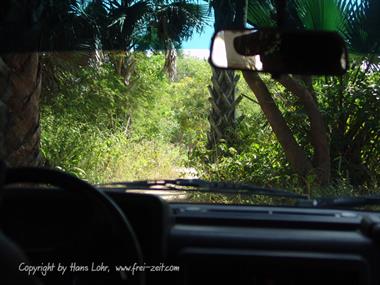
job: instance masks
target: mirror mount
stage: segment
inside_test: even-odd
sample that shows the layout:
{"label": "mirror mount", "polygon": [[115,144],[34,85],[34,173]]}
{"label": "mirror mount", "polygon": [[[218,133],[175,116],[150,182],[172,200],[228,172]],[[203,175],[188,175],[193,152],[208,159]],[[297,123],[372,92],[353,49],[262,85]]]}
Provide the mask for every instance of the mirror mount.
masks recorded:
{"label": "mirror mount", "polygon": [[280,30],[281,29],[283,28],[285,24],[286,14],[287,0],[276,0],[277,12],[277,26]]}

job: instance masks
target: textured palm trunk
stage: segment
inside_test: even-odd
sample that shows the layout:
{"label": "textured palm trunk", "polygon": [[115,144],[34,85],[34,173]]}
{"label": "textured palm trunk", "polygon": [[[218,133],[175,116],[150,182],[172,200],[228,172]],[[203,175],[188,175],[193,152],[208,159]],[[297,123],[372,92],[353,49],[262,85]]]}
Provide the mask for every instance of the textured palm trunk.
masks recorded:
{"label": "textured palm trunk", "polygon": [[[235,138],[236,120],[236,107],[242,98],[236,99],[236,88],[239,78],[234,71],[222,70],[212,67],[212,86],[209,86],[211,107],[211,111],[209,116],[210,130],[208,136],[208,147],[215,150],[218,143],[223,140],[230,145],[234,142]],[[238,0],[234,1],[228,0],[221,0],[219,1],[212,1],[212,7],[214,8],[215,20],[215,31],[232,28],[243,28],[246,22],[247,0]]]}
{"label": "textured palm trunk", "polygon": [[24,54],[12,54],[0,56],[0,101],[4,102],[5,108],[4,129],[2,133],[4,138],[3,156],[8,165],[13,166],[36,166],[41,163],[40,152],[39,153],[40,140],[39,105],[41,89],[41,72],[39,60],[39,55],[36,53],[26,53]]}
{"label": "textured palm trunk", "polygon": [[236,86],[239,78],[233,71],[229,71],[212,68],[213,75],[212,76],[212,86],[209,86],[210,96],[211,110],[209,118],[210,130],[208,137],[209,146],[212,150],[221,140],[225,140],[227,144],[231,144],[234,139],[234,134],[236,122],[235,109],[238,102],[235,100]]}
{"label": "textured palm trunk", "polygon": [[166,50],[165,54],[165,58],[164,71],[167,75],[170,81],[174,82],[177,76],[177,54],[176,49],[172,46]]}

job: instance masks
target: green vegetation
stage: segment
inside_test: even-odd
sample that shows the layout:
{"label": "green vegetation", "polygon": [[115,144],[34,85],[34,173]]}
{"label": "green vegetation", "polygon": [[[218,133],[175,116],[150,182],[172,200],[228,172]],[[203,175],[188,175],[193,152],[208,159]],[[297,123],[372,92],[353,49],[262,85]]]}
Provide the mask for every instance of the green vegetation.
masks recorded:
{"label": "green vegetation", "polygon": [[[277,100],[275,94],[265,81],[256,73],[245,74],[245,80],[249,83],[293,170],[303,181],[306,195],[311,193],[311,186],[318,184],[323,187],[331,185],[337,178],[348,177],[353,185],[371,184],[370,166],[365,154],[370,144],[378,150],[377,139],[379,128],[377,123],[367,124],[366,120],[373,121],[368,114],[372,114],[378,120],[372,107],[378,105],[370,103],[367,99],[377,92],[368,90],[368,82],[376,79],[372,71],[378,69],[379,41],[378,18],[375,12],[379,10],[379,2],[370,0],[363,1],[339,0],[291,0],[287,5],[286,28],[291,29],[305,29],[335,31],[341,34],[349,49],[352,66],[351,73],[341,78],[319,78],[308,76],[283,75],[272,79],[286,89],[279,94],[286,94],[284,102]],[[256,27],[277,26],[276,13],[272,13],[274,1],[264,0],[262,1],[248,1],[248,22]],[[352,104],[351,98],[364,96],[366,103]],[[362,79],[366,85],[364,93],[359,91]],[[283,109],[282,103],[288,105]],[[364,64],[368,68],[362,68]]]}
{"label": "green vegetation", "polygon": [[[246,182],[273,187],[279,187],[301,192],[306,185],[294,172],[287,161],[283,151],[248,87],[243,80],[239,81],[237,95],[244,96],[237,109],[238,135],[235,142],[229,146],[221,141],[218,147],[218,159],[214,162],[207,147],[209,100],[208,88],[211,69],[206,61],[190,58],[179,57],[177,80],[172,83],[163,72],[164,54],[148,56],[142,53],[131,54],[136,64],[128,84],[117,73],[111,59],[102,65],[87,66],[74,65],[80,55],[74,55],[64,60],[58,55],[44,56],[45,69],[54,66],[53,78],[48,78],[43,93],[41,121],[42,131],[42,152],[47,164],[73,173],[91,182],[101,182],[144,179],[172,178],[181,176],[179,169],[185,167],[195,168],[203,179]],[[335,147],[336,151],[332,151],[334,175],[334,181],[329,187],[319,188],[311,176],[305,183],[312,195],[336,195],[361,193],[375,189],[379,176],[378,157],[379,145],[377,129],[379,113],[376,92],[380,79],[377,73],[365,74],[352,71],[345,80],[337,80],[343,84],[349,84],[351,75],[363,76],[359,94],[353,88],[345,87],[343,93],[339,92],[343,87],[332,79],[315,80],[314,87],[320,96],[319,101],[325,119],[329,125],[329,132],[332,142],[340,141],[338,135],[347,134],[353,129],[353,124],[363,120],[366,132],[370,135],[368,142],[363,144],[360,154],[366,161],[367,182],[353,187],[350,182],[349,167],[356,167],[346,160],[341,148]],[[265,75],[263,79],[268,85],[298,141],[308,146],[307,123],[306,116],[285,89]],[[193,195],[194,200],[206,199],[210,201],[229,202],[250,200],[243,197],[218,197],[211,195]],[[339,96],[344,96],[344,109],[337,112]],[[338,117],[346,113],[345,125],[338,127]],[[309,145],[307,151],[311,153],[313,148]]]}
{"label": "green vegetation", "polygon": [[[211,163],[210,153],[202,144],[194,156],[198,164],[198,169],[203,176],[211,180],[223,180],[241,182],[248,182],[259,185],[289,189],[299,192],[305,192],[314,196],[333,196],[366,194],[378,191],[380,146],[379,136],[380,130],[380,110],[378,90],[380,82],[379,73],[366,70],[358,64],[353,64],[349,73],[341,78],[314,78],[313,87],[324,120],[328,126],[327,130],[330,143],[330,154],[332,161],[332,181],[328,185],[321,187],[313,174],[304,179],[295,173],[286,158],[283,150],[257,103],[250,100],[243,100],[238,109],[240,116],[237,131],[238,137],[235,143],[231,145],[221,143],[218,148],[219,156],[215,163]],[[309,130],[310,124],[306,113],[298,102],[281,84],[277,83],[267,76],[262,76],[262,79],[268,87],[293,134],[297,142],[304,147],[306,153],[311,157],[313,153]],[[239,90],[243,90],[251,96],[249,91],[245,90],[245,84],[240,82]]]}
{"label": "green vegetation", "polygon": [[69,64],[58,55],[49,55],[44,58],[46,69],[54,67],[54,77],[49,79],[43,91],[41,122],[42,132],[41,150],[47,164],[75,174],[92,182],[102,182],[120,180],[171,178],[179,176],[178,168],[183,167],[188,160],[187,151],[194,147],[207,129],[207,78],[209,78],[209,68],[207,63],[192,59],[180,59],[178,80],[172,84],[162,72],[165,57],[161,54],[148,57],[142,53],[133,55],[137,67],[127,86],[110,62],[99,66],[73,67],[78,55],[71,55]]}
{"label": "green vegetation", "polygon": [[[286,188],[315,196],[369,193],[378,188],[380,158],[379,51],[379,1],[325,0],[288,0],[288,18],[286,26],[299,29],[336,30],[344,37],[350,50],[351,68],[347,75],[337,78],[285,75],[272,78],[261,74],[226,71],[211,68],[206,61],[177,57],[177,52],[184,40],[203,30],[209,18],[213,15],[215,27],[243,26],[246,20],[255,27],[276,25],[277,14],[273,0],[228,1],[144,1],[66,1],[56,6],[52,1],[44,1],[38,9],[21,9],[24,5],[15,5],[17,12],[9,4],[2,14],[12,23],[20,21],[25,25],[24,15],[33,20],[24,31],[43,29],[42,44],[47,44],[51,49],[67,47],[91,47],[95,52],[41,54],[35,53],[1,55],[0,102],[3,121],[0,140],[5,149],[0,154],[10,166],[40,166],[41,163],[66,170],[94,183],[118,180],[179,177],[182,167],[196,168],[201,178],[245,182],[272,187]],[[101,50],[119,50],[119,52],[105,52]],[[214,13],[208,14],[208,5]],[[40,156],[40,129],[42,134]],[[150,56],[140,51],[149,51]]]}

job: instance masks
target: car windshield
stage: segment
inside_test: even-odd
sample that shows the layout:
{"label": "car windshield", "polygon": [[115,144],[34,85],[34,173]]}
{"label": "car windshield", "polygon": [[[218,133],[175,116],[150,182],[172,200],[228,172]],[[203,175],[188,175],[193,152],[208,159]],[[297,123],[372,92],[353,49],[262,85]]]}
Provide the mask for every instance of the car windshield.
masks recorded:
{"label": "car windshield", "polygon": [[[77,0],[37,1],[7,0],[0,3],[0,32],[2,37],[0,51],[0,157],[10,166],[40,166],[60,169],[97,185],[118,182],[166,179],[201,179],[205,181],[241,183],[272,189],[280,189],[310,197],[341,197],[379,194],[380,158],[380,23],[380,2],[375,0],[288,0],[285,9],[274,0],[223,1]],[[224,29],[235,29],[273,27],[278,25],[289,30],[337,31],[346,42],[349,52],[350,67],[346,74],[340,76],[278,75],[214,68],[209,62],[211,40],[215,32]],[[286,203],[283,199],[230,191],[225,193],[182,191],[163,189],[159,194],[172,201],[229,203],[272,204]],[[38,51],[30,48],[36,41],[39,45]]]}

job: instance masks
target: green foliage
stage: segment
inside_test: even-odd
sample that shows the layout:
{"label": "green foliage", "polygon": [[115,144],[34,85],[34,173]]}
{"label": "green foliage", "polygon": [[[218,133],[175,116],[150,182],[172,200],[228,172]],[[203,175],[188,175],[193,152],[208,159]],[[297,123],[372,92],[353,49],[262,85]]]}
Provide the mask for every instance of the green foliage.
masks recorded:
{"label": "green foliage", "polygon": [[211,71],[207,62],[194,59],[188,59],[184,60],[180,60],[178,66],[178,81],[172,84],[171,92],[172,98],[176,98],[173,106],[175,110],[175,119],[178,123],[178,127],[173,134],[172,142],[174,141],[185,145],[190,153],[192,151],[196,144],[203,139],[203,136],[207,131],[209,127],[207,119],[209,111],[209,104],[208,100],[209,96],[208,85],[208,81],[211,76]]}
{"label": "green foliage", "polygon": [[248,7],[247,14],[248,22],[252,25],[256,27],[272,27],[276,26],[276,12],[275,5],[274,1],[269,0],[265,0],[263,1],[248,1]]}
{"label": "green foliage", "polygon": [[79,55],[74,54],[61,60],[63,55],[53,55],[44,59],[45,67],[50,64],[55,67],[47,70],[51,73],[43,88],[41,121],[42,135],[42,153],[48,165],[60,168],[75,174],[92,182],[101,182],[121,180],[172,178],[180,176],[178,169],[187,162],[186,150],[198,139],[199,134],[207,131],[207,82],[209,71],[209,64],[193,59],[180,59],[180,75],[177,82],[170,84],[162,72],[164,56],[160,54],[149,56],[142,53],[133,53],[136,67],[127,86],[115,70],[115,66],[109,62],[99,66],[77,65]]}
{"label": "green foliage", "polygon": [[[306,183],[312,196],[330,196],[369,193],[375,189],[379,176],[379,121],[378,88],[380,79],[378,74],[354,69],[345,78],[316,78],[313,85],[330,134],[332,149],[334,180],[330,186],[322,189],[314,186],[314,178],[310,177],[301,182],[291,169],[279,144],[252,93],[244,81],[239,81],[237,96],[245,95],[237,109],[237,138],[234,144],[229,146],[222,142],[217,149],[222,154],[217,161],[211,163],[206,134],[208,130],[209,94],[208,88],[211,71],[207,61],[180,57],[178,64],[178,74],[176,82],[169,82],[161,71],[165,59],[163,54],[159,53],[149,56],[142,53],[132,53],[136,66],[127,85],[110,62],[97,66],[72,66],[81,60],[74,56],[63,61],[70,66],[62,65],[59,58],[54,58],[54,72],[44,89],[41,120],[42,126],[42,149],[44,157],[51,166],[58,167],[75,174],[92,182],[180,177],[179,167],[195,167],[201,177],[209,180],[246,182],[269,187],[282,188],[300,192]],[[274,97],[299,143],[312,155],[312,148],[309,142],[307,116],[294,98],[280,85],[267,76],[262,77]],[[347,136],[353,132],[355,123],[360,126],[354,137],[367,140],[360,147],[360,164],[370,176],[367,185],[353,186],[351,176],[347,174],[353,161],[343,161],[348,157],[343,146],[349,147],[352,140],[341,139],[340,135]],[[191,197],[194,201],[203,201],[229,203],[277,203],[262,197],[230,196],[194,193]],[[362,132],[370,134],[366,139]],[[353,168],[353,173],[358,173],[357,168]]]}
{"label": "green foliage", "polygon": [[66,114],[66,116],[70,116],[72,121],[76,121],[100,128],[105,128],[124,127],[125,119],[128,114],[137,102],[131,99],[127,94],[127,89],[122,80],[114,75],[113,68],[108,64],[98,68],[86,67],[80,67],[73,71],[62,70],[56,76],[57,84],[61,87],[53,100],[47,96],[43,99],[49,100],[56,113],[61,114]]}
{"label": "green foliage", "polygon": [[[380,23],[380,19],[377,14],[380,9],[380,2],[377,0],[364,0],[360,1],[352,0],[289,0],[287,4],[287,15],[285,23],[287,28],[338,31],[344,37],[351,51],[355,53],[359,53],[363,54],[380,52],[380,45],[379,40],[380,36],[378,27]],[[276,1],[270,0],[250,0],[248,3],[248,14],[247,12],[248,23],[256,27],[271,27],[276,26]]]}
{"label": "green foliage", "polygon": [[379,159],[380,155],[380,142],[379,138],[380,130],[380,107],[379,103],[380,97],[380,74],[377,72],[369,72],[358,62],[344,78],[331,78],[321,79],[315,83],[316,89],[321,96],[319,98],[320,104],[330,131],[333,168],[336,177],[348,179],[355,185],[372,184],[376,183],[380,177]]}
{"label": "green foliage", "polygon": [[[364,193],[378,188],[380,147],[379,137],[380,129],[379,89],[380,81],[379,74],[365,69],[360,63],[347,74],[344,78],[315,78],[313,88],[318,100],[322,114],[327,125],[331,144],[331,151],[333,182],[327,187],[323,188],[317,187],[315,177],[310,176],[301,181],[294,173],[290,167],[278,142],[250,91],[243,81],[239,85],[239,94],[246,94],[250,99],[245,98],[238,107],[238,138],[236,144],[229,147],[222,143],[218,149],[220,156],[216,162],[211,163],[210,154],[207,150],[205,140],[197,146],[192,158],[202,176],[211,180],[223,180],[241,182],[249,182],[255,184],[297,190],[306,187],[312,196],[331,195],[346,195]],[[263,78],[283,114],[297,141],[302,146],[309,157],[313,156],[313,148],[310,142],[310,125],[307,115],[295,97],[269,77],[264,76]]]}
{"label": "green foliage", "polygon": [[[285,24],[288,27],[307,29],[338,31],[345,39],[352,53],[365,55],[359,58],[353,54],[351,58],[356,60],[353,68],[348,75],[341,78],[307,78],[311,82],[304,84],[303,79],[294,78],[314,93],[328,129],[328,134],[330,138],[330,148],[333,184],[350,184],[356,187],[376,187],[379,176],[379,141],[378,137],[379,129],[379,115],[378,93],[379,79],[378,74],[371,72],[378,70],[377,52],[380,46],[378,30],[379,18],[374,16],[378,11],[378,1],[367,0],[363,1],[341,0],[290,0],[287,7],[289,17]],[[304,106],[286,90],[278,90],[274,83],[267,80],[265,82],[275,99],[296,140],[310,159],[314,156],[314,148],[311,144],[310,129],[310,120],[306,114]],[[276,13],[273,11],[274,1],[268,0],[253,0],[249,2],[248,21],[255,26],[273,26]],[[310,176],[305,178],[303,182],[310,192],[314,186],[315,177]]]}
{"label": "green foliage", "polygon": [[[298,184],[297,178],[292,172],[286,160],[281,147],[278,143],[260,108],[246,83],[240,80],[237,89],[237,96],[246,95],[237,108],[238,123],[237,128],[237,138],[234,144],[230,146],[223,142],[218,147],[216,151],[218,159],[213,163],[212,156],[216,153],[207,149],[207,139],[204,133],[202,135],[190,157],[202,177],[209,180],[241,182],[251,183],[259,185],[282,187],[286,187]],[[274,84],[269,77],[263,76],[268,85],[275,93],[284,90],[278,84]]]}
{"label": "green foliage", "polygon": [[150,6],[151,10],[149,15],[145,19],[145,23],[146,29],[142,29],[142,33],[137,36],[138,50],[148,50],[146,49],[160,50],[170,48],[169,44],[174,44],[178,49],[184,40],[190,39],[194,32],[202,32],[208,20],[208,9],[206,4],[201,4],[195,1],[152,1]]}
{"label": "green foliage", "polygon": [[347,23],[348,19],[345,12],[350,13],[351,11],[343,8],[339,6],[339,2],[345,2],[338,0],[316,0],[312,1],[308,0],[293,0],[297,15],[302,26],[307,29],[313,30],[317,30],[338,31],[347,36]]}
{"label": "green foliage", "polygon": [[139,104],[139,108],[135,108],[133,112],[134,123],[133,124],[133,137],[141,137],[149,139],[158,139],[177,144],[185,145],[190,148],[193,145],[200,133],[206,132],[207,128],[208,103],[207,101],[208,95],[207,84],[210,77],[210,69],[207,63],[194,59],[188,58],[180,58],[178,65],[178,78],[176,82],[170,83],[162,73],[162,68],[165,58],[161,53],[147,58],[144,54],[136,54],[136,59],[139,64],[132,79],[129,93],[131,97],[143,97]]}
{"label": "green foliage", "polygon": [[139,179],[152,179],[173,178],[179,175],[175,169],[181,166],[185,158],[180,148],[160,141],[134,141],[127,138],[123,131],[109,133],[104,130],[100,130],[96,128],[91,129],[84,125],[75,123],[69,119],[63,118],[58,119],[51,115],[45,114],[42,126],[43,130],[42,145],[42,152],[45,158],[52,167],[56,167],[74,174],[91,182],[96,183],[112,181],[125,181]]}
{"label": "green foliage", "polygon": [[136,49],[136,45],[139,50],[146,50],[151,48],[157,50],[168,48],[168,43],[174,43],[178,48],[182,41],[189,39],[193,33],[202,31],[208,17],[207,5],[194,1],[152,1],[148,0],[140,1],[105,1],[93,0],[82,2],[84,1],[72,1],[71,9],[66,10],[67,17],[74,15],[75,21],[79,23],[73,27],[74,34],[82,44],[85,44],[93,48],[112,50],[116,49],[123,50],[127,50]]}

